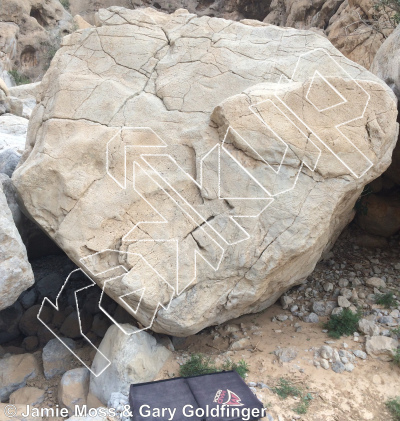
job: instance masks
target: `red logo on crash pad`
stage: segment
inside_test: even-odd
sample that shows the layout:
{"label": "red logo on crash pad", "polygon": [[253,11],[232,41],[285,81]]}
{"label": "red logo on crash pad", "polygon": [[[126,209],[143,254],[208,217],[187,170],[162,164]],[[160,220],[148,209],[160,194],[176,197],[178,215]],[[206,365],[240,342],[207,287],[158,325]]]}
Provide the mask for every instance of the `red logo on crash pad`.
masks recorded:
{"label": "red logo on crash pad", "polygon": [[218,390],[215,396],[214,401],[215,402],[222,405],[238,406],[242,406],[244,405],[241,401],[240,397],[235,393],[228,389],[226,390]]}

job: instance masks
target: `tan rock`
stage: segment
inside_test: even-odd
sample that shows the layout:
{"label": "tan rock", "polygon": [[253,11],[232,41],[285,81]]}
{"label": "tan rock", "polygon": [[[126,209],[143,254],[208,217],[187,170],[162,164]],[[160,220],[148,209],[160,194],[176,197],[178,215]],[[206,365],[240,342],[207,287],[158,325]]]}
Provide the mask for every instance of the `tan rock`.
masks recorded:
{"label": "tan rock", "polygon": [[27,405],[34,406],[41,404],[44,400],[45,396],[45,391],[41,389],[34,387],[24,387],[17,390],[11,394],[9,400],[10,404],[23,404]]}
{"label": "tan rock", "polygon": [[0,254],[1,258],[0,263],[0,310],[10,307],[17,300],[21,293],[34,284],[34,278],[31,266],[28,260],[26,250],[19,233],[15,225],[11,211],[8,206],[7,201],[2,189],[2,185],[0,182]]}
{"label": "tan rock", "polygon": [[46,345],[43,349],[42,355],[44,374],[47,380],[59,375],[63,374],[71,368],[72,363],[74,360],[74,355],[69,351],[75,349],[76,345],[72,339],[68,338],[52,338]]}
{"label": "tan rock", "polygon": [[72,17],[57,0],[2,0],[0,12],[0,49],[3,53],[0,62],[0,68],[7,70],[17,70],[19,74],[35,81],[43,76],[47,68],[53,52],[59,47],[60,38],[73,31]]}
{"label": "tan rock", "polygon": [[362,65],[368,69],[374,59],[375,55],[385,39],[393,30],[382,10],[377,10],[374,6],[378,3],[371,0],[348,0],[310,1],[288,0],[283,2],[279,0],[272,0],[270,7],[270,12],[263,21],[280,26],[287,26],[302,29],[309,29],[318,30],[324,33],[332,43],[336,47],[348,58]]}
{"label": "tan rock", "polygon": [[399,345],[398,341],[392,338],[383,336],[373,336],[366,339],[366,352],[374,358],[378,358],[383,361],[389,361],[393,360],[396,350]]}
{"label": "tan rock", "polygon": [[81,407],[87,404],[87,397],[89,389],[89,384],[90,374],[88,369],[81,367],[83,368],[78,368],[67,371],[62,377],[58,389],[58,401],[60,406],[68,409],[71,416],[75,413],[75,406]]}
{"label": "tan rock", "polygon": [[378,325],[373,321],[364,318],[359,321],[358,326],[359,326],[359,330],[366,335],[371,336],[378,336],[380,332],[380,329]]}
{"label": "tan rock", "polygon": [[96,397],[96,396],[89,392],[87,396],[87,405],[88,409],[94,409],[106,406]]}
{"label": "tan rock", "polygon": [[338,305],[343,308],[347,308],[351,306],[351,304],[347,298],[343,296],[339,296],[338,299]]}
{"label": "tan rock", "polygon": [[386,283],[383,279],[376,277],[373,277],[369,278],[365,281],[367,286],[373,287],[376,288],[386,288]]}
{"label": "tan rock", "polygon": [[39,373],[39,366],[34,356],[30,354],[21,354],[4,358],[0,360],[0,402],[4,402],[8,399],[12,392],[26,385],[27,380],[35,378]]}
{"label": "tan rock", "polygon": [[[43,81],[41,101],[31,116],[26,151],[12,178],[27,211],[76,263],[87,270],[101,286],[112,268],[123,264],[128,274],[107,284],[107,293],[116,300],[125,294],[125,307],[145,327],[151,326],[157,332],[183,337],[247,313],[261,311],[275,302],[284,292],[310,275],[325,249],[329,249],[354,214],[354,205],[365,185],[377,177],[388,167],[397,136],[395,99],[393,93],[381,80],[339,54],[329,41],[315,33],[192,15],[182,10],[168,16],[153,9],[128,10],[116,7],[98,11],[99,26],[67,37]],[[136,221],[145,221],[144,230],[136,228]],[[170,243],[179,244],[178,267],[176,250]],[[285,107],[289,107],[303,122],[298,121]],[[281,74],[291,78],[278,83]],[[132,184],[135,161],[135,190]]]}
{"label": "tan rock", "polygon": [[9,96],[9,91],[7,86],[2,78],[0,78],[0,89],[4,92],[6,96]]}
{"label": "tan rock", "polygon": [[[172,354],[168,349],[157,343],[156,339],[146,332],[137,332],[137,328],[124,323],[123,327],[128,334],[126,334],[115,325],[109,328],[99,347],[99,351],[95,357],[91,368],[92,372],[90,380],[90,393],[106,405],[110,398],[112,393],[120,392],[128,396],[130,384],[146,382],[154,380],[166,362]],[[108,363],[100,353],[107,356],[111,364],[106,368]],[[103,374],[96,377],[93,373],[99,373],[104,370]],[[93,405],[93,399],[90,404]]]}
{"label": "tan rock", "polygon": [[378,76],[388,84],[400,100],[400,27],[398,26],[391,35],[387,38],[378,51],[372,64],[371,68],[371,72]]}
{"label": "tan rock", "polygon": [[84,29],[89,28],[94,26],[89,23],[79,15],[75,15],[73,20],[78,29]]}

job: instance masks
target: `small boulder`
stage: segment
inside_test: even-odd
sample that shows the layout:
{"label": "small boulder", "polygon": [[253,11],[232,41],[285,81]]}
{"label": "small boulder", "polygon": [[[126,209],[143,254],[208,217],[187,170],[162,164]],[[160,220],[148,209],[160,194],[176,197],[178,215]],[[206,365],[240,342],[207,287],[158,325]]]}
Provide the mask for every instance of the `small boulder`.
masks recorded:
{"label": "small boulder", "polygon": [[343,311],[343,308],[341,307],[337,307],[335,308],[334,308],[331,314],[331,316],[336,316],[340,315]]}
{"label": "small boulder", "polygon": [[298,352],[295,349],[291,348],[282,348],[275,350],[274,353],[278,358],[281,363],[285,362],[289,362],[293,360],[297,357]]}
{"label": "small boulder", "polygon": [[332,370],[336,373],[341,373],[345,371],[345,366],[341,361],[337,361],[332,364]]}
{"label": "small boulder", "polygon": [[320,356],[324,359],[328,359],[327,360],[331,359],[333,355],[333,351],[332,347],[331,347],[327,345],[323,345],[320,349],[319,354],[320,352]]}
{"label": "small boulder", "polygon": [[371,336],[378,336],[380,332],[380,329],[378,325],[373,321],[372,321],[365,318],[359,321],[358,326],[360,331],[366,335]]}
{"label": "small boulder", "polygon": [[352,372],[353,371],[355,367],[354,364],[353,364],[349,362],[345,364],[344,367],[345,371],[350,372]]}
{"label": "small boulder", "polygon": [[38,336],[29,336],[25,338],[24,339],[22,343],[23,348],[28,352],[33,352],[37,350],[39,346],[39,341],[37,337]]}
{"label": "small boulder", "polygon": [[[26,310],[22,316],[19,323],[19,328],[22,333],[26,336],[33,336],[37,335],[39,327],[43,325],[38,319],[37,316],[42,305],[35,305]],[[52,319],[52,310],[48,307],[44,306],[41,313],[41,318],[45,323],[49,323]]]}
{"label": "small boulder", "polygon": [[80,312],[79,317],[77,312],[73,311],[72,313],[67,316],[60,329],[60,332],[63,336],[74,339],[82,338],[82,333],[85,334],[90,330],[93,320],[92,316],[86,312]]}
{"label": "small boulder", "polygon": [[10,177],[11,177],[21,157],[22,156],[12,149],[7,149],[1,152],[0,153],[0,173],[2,173],[6,174]]}
{"label": "small boulder", "polygon": [[319,318],[318,315],[312,312],[312,313],[309,314],[303,317],[303,321],[307,323],[317,323],[319,322]]}
{"label": "small boulder", "polygon": [[366,350],[367,354],[372,356],[374,358],[378,358],[383,361],[392,361],[396,350],[399,345],[398,341],[392,338],[383,336],[373,336],[367,339],[366,344]]}
{"label": "small boulder", "polygon": [[249,339],[247,338],[243,338],[234,342],[230,345],[229,349],[233,351],[242,350],[250,347],[251,345],[251,343]]}
{"label": "small boulder", "polygon": [[353,353],[356,357],[362,359],[362,360],[366,360],[367,359],[367,355],[364,351],[360,350],[354,350]]}
{"label": "small boulder", "polygon": [[4,402],[8,399],[12,392],[25,386],[27,381],[28,380],[36,377],[39,373],[39,366],[34,356],[30,354],[21,354],[19,355],[13,355],[0,360],[0,402]]}
{"label": "small boulder", "polygon": [[328,370],[330,366],[328,360],[323,358],[322,358],[320,362],[321,367],[325,369],[326,370]]}
{"label": "small boulder", "polygon": [[366,280],[366,285],[367,285],[374,288],[386,288],[386,283],[383,279],[376,277],[372,277]]}
{"label": "small boulder", "polygon": [[[121,325],[127,331],[131,333],[128,335],[115,325],[110,327],[100,345],[91,368],[93,373],[99,373],[104,370],[103,374],[97,377],[91,373],[90,384],[90,392],[100,400],[103,404],[107,404],[113,392],[118,392],[127,395],[131,384],[152,381],[158,375],[164,364],[172,354],[168,349],[157,343],[156,339],[145,331],[138,331],[138,329],[128,324]],[[107,356],[111,363],[106,369],[105,366],[108,363],[103,358],[102,354]]]}
{"label": "small boulder", "polygon": [[45,397],[45,391],[41,389],[34,387],[24,387],[17,390],[10,395],[9,402],[11,404],[23,404],[33,406],[39,405],[44,401]]}
{"label": "small boulder", "polygon": [[333,301],[326,301],[328,302],[322,301],[314,301],[312,309],[314,313],[315,313],[319,316],[328,316],[332,313],[333,309],[337,306],[335,302]]}
{"label": "small boulder", "polygon": [[89,386],[90,374],[88,369],[82,367],[70,370],[64,373],[61,379],[58,389],[58,401],[60,406],[68,409],[70,415],[74,415],[75,405],[81,407],[87,403],[87,397],[89,390]]}
{"label": "small boulder", "polygon": [[281,304],[283,309],[288,309],[290,305],[294,302],[293,298],[289,297],[290,296],[283,295],[280,300]]}
{"label": "small boulder", "polygon": [[102,313],[98,313],[93,317],[92,330],[95,334],[101,338],[103,338],[111,324],[111,322],[109,318]]}
{"label": "small boulder", "polygon": [[351,305],[350,301],[345,297],[343,296],[339,296],[338,299],[338,305],[343,308],[349,308]]}
{"label": "small boulder", "polygon": [[[0,311],[0,345],[11,341],[19,336],[20,336],[19,322],[23,314],[23,308],[19,302],[15,302],[14,304]],[[1,293],[1,287],[0,290]]]}
{"label": "small boulder", "polygon": [[75,343],[72,339],[66,338],[59,338],[61,339],[54,338],[56,339],[51,339],[43,349],[42,357],[43,361],[44,374],[46,379],[50,379],[57,375],[63,374],[70,368],[71,364],[75,357],[74,356],[67,347],[67,346],[71,349],[75,349]]}

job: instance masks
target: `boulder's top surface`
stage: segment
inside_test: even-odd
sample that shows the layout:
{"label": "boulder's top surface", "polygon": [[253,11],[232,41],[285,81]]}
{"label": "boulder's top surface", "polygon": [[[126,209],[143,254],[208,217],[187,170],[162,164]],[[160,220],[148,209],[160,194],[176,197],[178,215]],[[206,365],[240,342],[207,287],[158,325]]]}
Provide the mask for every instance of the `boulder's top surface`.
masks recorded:
{"label": "boulder's top surface", "polygon": [[353,215],[353,206],[364,185],[387,169],[396,138],[396,106],[393,94],[378,78],[344,57],[329,41],[313,32],[277,27],[251,20],[240,23],[217,18],[195,16],[181,9],[169,16],[151,9],[128,10],[120,7],[99,10],[97,27],[84,29],[64,38],[63,43],[42,83],[41,101],[33,113],[28,133],[27,148],[13,178],[27,211],[60,246],[117,301],[134,313],[141,323],[158,331],[183,336],[240,315],[261,310],[275,301],[283,292],[310,274],[324,249],[330,246]]}

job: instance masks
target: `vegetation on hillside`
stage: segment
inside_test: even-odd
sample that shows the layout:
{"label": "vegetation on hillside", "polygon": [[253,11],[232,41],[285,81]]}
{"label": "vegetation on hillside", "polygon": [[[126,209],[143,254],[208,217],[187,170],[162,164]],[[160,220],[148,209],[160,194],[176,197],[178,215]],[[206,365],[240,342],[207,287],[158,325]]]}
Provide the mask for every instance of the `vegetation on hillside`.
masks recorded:
{"label": "vegetation on hillside", "polygon": [[361,318],[361,312],[353,313],[350,309],[346,308],[339,314],[331,316],[328,322],[324,323],[324,328],[328,330],[328,335],[334,338],[339,338],[344,335],[348,336],[352,334],[358,330],[358,323]]}
{"label": "vegetation on hillside", "polygon": [[21,74],[16,70],[10,70],[8,73],[11,75],[14,80],[16,84],[16,85],[20,85],[27,84],[31,83],[31,80],[27,77]]}
{"label": "vegetation on hillside", "polygon": [[185,377],[200,375],[205,374],[217,373],[217,372],[234,370],[244,379],[249,370],[247,363],[243,360],[241,360],[237,363],[233,362],[230,360],[225,361],[221,366],[217,366],[215,362],[211,358],[211,357],[200,353],[196,353],[191,355],[190,359],[180,366],[180,376]]}

